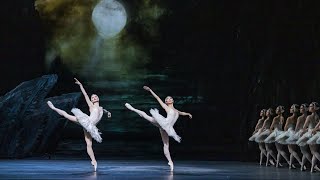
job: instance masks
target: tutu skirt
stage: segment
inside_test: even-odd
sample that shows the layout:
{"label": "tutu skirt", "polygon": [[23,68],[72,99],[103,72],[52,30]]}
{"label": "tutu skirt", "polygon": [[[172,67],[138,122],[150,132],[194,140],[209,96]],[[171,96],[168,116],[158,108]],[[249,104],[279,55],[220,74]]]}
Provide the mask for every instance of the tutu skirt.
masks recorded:
{"label": "tutu skirt", "polygon": [[89,133],[94,140],[100,143],[102,142],[102,139],[100,135],[101,134],[95,124],[91,121],[89,116],[81,111],[81,110],[77,108],[74,108],[70,111],[76,116],[77,120],[82,127]]}

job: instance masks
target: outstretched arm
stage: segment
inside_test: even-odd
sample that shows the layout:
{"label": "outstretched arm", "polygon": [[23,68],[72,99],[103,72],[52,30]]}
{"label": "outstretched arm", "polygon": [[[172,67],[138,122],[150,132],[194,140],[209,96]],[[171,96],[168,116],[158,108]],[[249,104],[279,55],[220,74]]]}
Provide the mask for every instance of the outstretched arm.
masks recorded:
{"label": "outstretched arm", "polygon": [[164,110],[165,108],[166,113],[168,111],[168,107],[155,93],[151,90],[152,89],[147,86],[144,86],[143,88],[151,93],[156,99],[162,107]]}
{"label": "outstretched arm", "polygon": [[189,116],[190,119],[192,119],[192,115],[189,113],[178,111],[179,115],[185,116]]}
{"label": "outstretched arm", "polygon": [[90,100],[90,99],[87,94],[81,83],[75,78],[74,77],[75,83],[76,84],[78,84],[80,88],[82,93],[84,96],[87,103],[89,107],[93,106],[93,104]]}
{"label": "outstretched arm", "polygon": [[111,112],[107,111],[109,110],[103,109],[104,113],[107,113],[108,118],[111,118]]}

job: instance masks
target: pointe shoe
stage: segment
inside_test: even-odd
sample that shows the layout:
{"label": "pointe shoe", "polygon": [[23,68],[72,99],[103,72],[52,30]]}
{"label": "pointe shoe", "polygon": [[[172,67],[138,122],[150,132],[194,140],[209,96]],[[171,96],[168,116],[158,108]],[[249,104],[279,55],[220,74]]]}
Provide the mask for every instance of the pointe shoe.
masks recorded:
{"label": "pointe shoe", "polygon": [[97,162],[95,161],[96,162],[91,161],[91,163],[94,168],[94,172],[96,172],[97,168]]}
{"label": "pointe shoe", "polygon": [[273,160],[271,159],[269,160],[270,164],[274,166],[275,164]]}
{"label": "pointe shoe", "polygon": [[296,169],[295,165],[293,164],[289,164],[289,169]]}
{"label": "pointe shoe", "polygon": [[169,161],[168,165],[170,166],[170,170],[173,171],[174,167],[174,166],[172,162],[170,163]]}
{"label": "pointe shoe", "polygon": [[134,109],[129,103],[125,103],[125,105],[129,110],[133,110]]}
{"label": "pointe shoe", "polygon": [[317,165],[313,168],[317,171],[320,171],[319,167]]}
{"label": "pointe shoe", "polygon": [[52,109],[54,109],[55,108],[52,102],[51,101],[47,101],[48,106]]}

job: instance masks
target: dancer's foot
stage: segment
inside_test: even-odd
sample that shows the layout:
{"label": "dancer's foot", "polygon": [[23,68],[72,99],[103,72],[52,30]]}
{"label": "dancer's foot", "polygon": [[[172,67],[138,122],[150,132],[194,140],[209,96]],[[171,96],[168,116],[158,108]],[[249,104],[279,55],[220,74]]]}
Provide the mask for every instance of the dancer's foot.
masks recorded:
{"label": "dancer's foot", "polygon": [[293,164],[289,164],[289,169],[296,169],[295,165]]}
{"label": "dancer's foot", "polygon": [[316,171],[320,171],[320,169],[316,164],[314,168]]}
{"label": "dancer's foot", "polygon": [[173,162],[168,162],[169,167],[170,165],[170,170],[173,171],[174,167]]}
{"label": "dancer's foot", "polygon": [[269,160],[270,164],[274,166],[275,164],[273,160],[271,159]]}
{"label": "dancer's foot", "polygon": [[125,105],[129,110],[133,110],[134,109],[129,103],[125,103]]}
{"label": "dancer's foot", "polygon": [[52,109],[55,109],[55,106],[53,105],[51,101],[47,101],[48,106]]}
{"label": "dancer's foot", "polygon": [[172,137],[179,143],[181,142],[181,137],[177,135]]}
{"label": "dancer's foot", "polygon": [[92,166],[94,167],[94,171],[96,172],[97,168],[97,161],[91,161]]}

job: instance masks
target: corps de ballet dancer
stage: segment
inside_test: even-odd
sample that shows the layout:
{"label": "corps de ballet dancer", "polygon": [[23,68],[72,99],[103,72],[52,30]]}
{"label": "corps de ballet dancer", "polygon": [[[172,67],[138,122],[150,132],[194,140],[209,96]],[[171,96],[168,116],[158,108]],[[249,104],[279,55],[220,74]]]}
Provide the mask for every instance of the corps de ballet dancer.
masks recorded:
{"label": "corps de ballet dancer", "polygon": [[169,136],[173,138],[178,142],[180,143],[181,139],[181,137],[177,135],[173,127],[179,116],[180,115],[185,116],[189,116],[190,120],[192,117],[191,113],[182,112],[174,108],[173,103],[174,105],[174,99],[170,96],[165,97],[165,102],[163,102],[149,87],[145,86],[143,87],[147,92],[148,90],[159,103],[164,110],[166,111],[167,115],[168,116],[164,117],[160,114],[159,113],[158,109],[152,109],[150,110],[151,116],[148,115],[143,111],[136,109],[129,104],[127,102],[125,105],[128,109],[134,112],[135,112],[142,117],[147,120],[155,126],[159,128],[161,136],[163,143],[163,148],[164,154],[168,161],[168,165],[170,166],[170,170],[173,171],[174,167],[174,165],[170,155],[169,146]]}
{"label": "corps de ballet dancer", "polygon": [[95,172],[97,169],[97,163],[92,147],[92,138],[96,140],[97,142],[101,143],[102,139],[100,135],[101,134],[96,126],[96,125],[101,119],[103,115],[103,113],[107,113],[109,119],[110,117],[111,119],[111,113],[105,109],[104,109],[100,106],[99,105],[99,98],[96,94],[92,94],[90,99],[85,90],[82,84],[75,78],[75,84],[79,85],[81,91],[85,98],[86,102],[87,103],[89,107],[90,114],[89,116],[81,111],[80,109],[74,108],[71,111],[74,115],[69,114],[63,110],[56,108],[51,101],[46,102],[50,108],[55,111],[62,116],[71,121],[81,125],[83,127],[84,131],[84,136],[87,146],[87,152],[89,156],[91,159],[91,163]]}
{"label": "corps de ballet dancer", "polygon": [[316,112],[319,108],[318,103],[314,102],[312,102],[309,106],[309,112],[311,112],[311,114],[307,116],[303,129],[303,135],[298,139],[297,144],[300,146],[304,146],[308,144],[309,144],[309,147],[312,154],[313,155],[311,163],[311,172],[313,172],[316,165],[317,159],[320,158],[320,156],[318,152],[317,151],[318,147],[315,143],[314,145],[312,137],[313,130],[317,124],[319,120],[319,117]]}
{"label": "corps de ballet dancer", "polygon": [[[264,143],[265,139],[270,135],[270,128],[274,114],[274,110],[271,108],[269,108],[266,112],[266,117],[267,117],[264,121],[262,127],[258,132],[257,137],[256,135],[255,141],[258,143]],[[272,144],[270,143],[265,143],[265,145],[267,153],[266,158],[267,156],[266,165],[267,166],[269,165],[269,161],[272,165],[276,165],[275,164],[271,158],[270,160],[270,155],[275,161],[276,159],[276,157],[274,152],[272,149]]]}
{"label": "corps de ballet dancer", "polygon": [[290,113],[292,114],[291,116],[287,118],[283,133],[276,137],[275,141],[281,144],[288,145],[288,149],[290,153],[290,161],[289,168],[291,169],[292,167],[295,168],[293,164],[293,158],[295,158],[301,166],[301,163],[302,165],[301,159],[296,151],[296,144],[291,144],[287,142],[287,139],[295,135],[295,129],[298,116],[299,109],[299,105],[295,104],[293,104],[290,108]]}
{"label": "corps de ballet dancer", "polygon": [[[250,136],[249,141],[255,141],[256,137],[261,133],[263,124],[266,118],[266,111],[267,111],[266,109],[262,109],[260,112],[260,117],[261,117],[258,121],[255,127],[254,133],[253,131],[251,138]],[[265,156],[266,158],[267,154],[265,147],[265,143],[263,142],[261,142],[259,143],[258,144],[260,151],[260,159],[259,164],[262,165],[263,157]]]}
{"label": "corps de ballet dancer", "polygon": [[279,165],[281,156],[284,157],[289,166],[290,164],[290,162],[284,150],[283,149],[283,145],[275,141],[276,137],[283,133],[282,128],[284,122],[283,111],[284,113],[284,108],[283,106],[279,106],[276,108],[276,112],[277,116],[275,117],[274,118],[270,127],[270,135],[265,139],[265,143],[268,144],[275,143],[276,148],[278,153],[277,154],[277,158],[276,167],[280,166]]}

